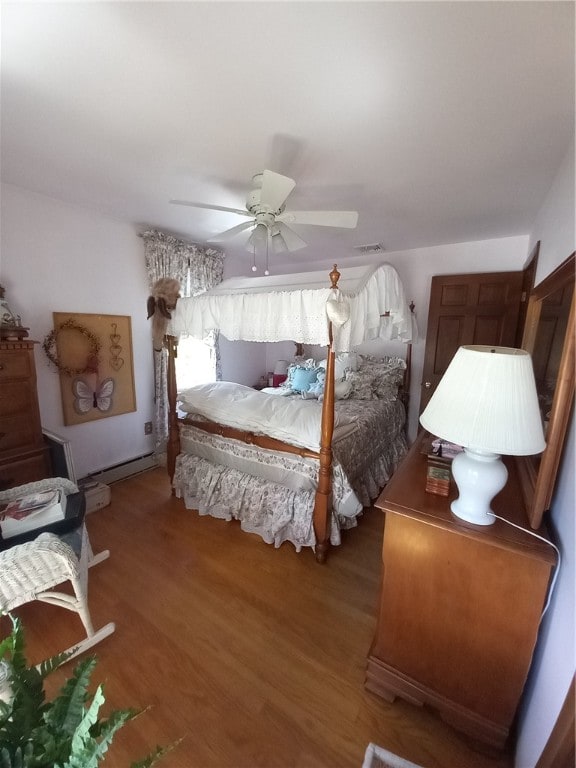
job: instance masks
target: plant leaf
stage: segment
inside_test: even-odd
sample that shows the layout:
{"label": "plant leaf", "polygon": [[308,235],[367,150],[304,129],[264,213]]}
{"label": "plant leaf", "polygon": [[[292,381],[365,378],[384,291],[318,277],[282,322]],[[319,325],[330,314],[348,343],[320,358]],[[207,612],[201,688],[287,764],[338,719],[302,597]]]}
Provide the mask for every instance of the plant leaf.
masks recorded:
{"label": "plant leaf", "polygon": [[154,765],[165,755],[177,746],[183,740],[179,738],[179,740],[167,746],[163,747],[157,745],[154,751],[142,760],[131,764],[130,768],[150,768]]}
{"label": "plant leaf", "polygon": [[137,709],[115,710],[107,720],[100,724],[101,737],[99,741],[89,735],[88,731],[84,730],[84,738],[74,738],[70,758],[61,768],[96,768],[100,760],[106,752],[117,731],[138,714]]}
{"label": "plant leaf", "polygon": [[46,715],[46,723],[52,727],[60,728],[71,737],[84,717],[84,705],[89,698],[87,692],[92,672],[96,665],[96,659],[93,655],[80,661],[74,669],[73,673],[62,688],[58,697],[53,703]]}
{"label": "plant leaf", "polygon": [[90,729],[98,720],[98,715],[100,708],[105,700],[102,687],[100,684],[95,692],[89,707],[84,713],[82,719],[75,729],[72,741],[72,746],[73,752],[83,746],[90,736]]}

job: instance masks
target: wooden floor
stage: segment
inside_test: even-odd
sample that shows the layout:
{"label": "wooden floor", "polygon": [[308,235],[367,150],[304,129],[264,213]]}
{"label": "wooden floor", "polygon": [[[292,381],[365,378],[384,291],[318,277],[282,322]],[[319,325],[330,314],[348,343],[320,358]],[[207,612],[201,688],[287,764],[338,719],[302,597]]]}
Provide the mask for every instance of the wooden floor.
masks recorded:
{"label": "wooden floor", "polygon": [[[381,564],[382,516],[376,509],[367,511],[357,528],[346,533],[342,546],[331,551],[327,565],[318,566],[310,550],[297,554],[289,543],[277,550],[253,535],[242,532],[239,525],[196,515],[171,495],[165,471],[157,469],[112,485],[112,505],[86,517],[94,551],[109,547],[112,557],[90,571],[89,596],[95,627],[115,620],[117,631],[95,648],[99,662],[92,682],[105,684],[106,709],[131,706],[150,709],[118,733],[104,764],[113,768],[125,768],[155,745],[184,739],[161,763],[162,768],[361,768],[366,745],[371,741],[426,768],[509,768],[511,761],[505,754],[485,754],[431,713],[398,700],[392,705],[363,689],[366,659],[374,631]],[[72,644],[82,634],[78,616],[52,606],[35,603],[18,610],[26,628],[29,658],[33,663]],[[52,675],[49,691],[61,686],[67,667]]]}

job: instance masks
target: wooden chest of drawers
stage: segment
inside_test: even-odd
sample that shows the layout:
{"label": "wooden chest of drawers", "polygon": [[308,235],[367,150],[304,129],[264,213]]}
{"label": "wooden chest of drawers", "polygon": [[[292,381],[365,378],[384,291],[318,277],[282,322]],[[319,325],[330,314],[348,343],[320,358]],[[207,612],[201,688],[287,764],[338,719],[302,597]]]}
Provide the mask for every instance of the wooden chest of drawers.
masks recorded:
{"label": "wooden chest of drawers", "polygon": [[[540,619],[555,558],[554,550],[544,541],[499,520],[487,527],[470,525],[452,516],[449,505],[458,492],[453,482],[449,498],[425,492],[427,460],[421,451],[422,434],[375,504],[386,513],[383,546],[383,571],[378,626],[368,660],[366,687],[391,702],[398,696],[418,705],[427,704],[458,729],[493,746],[502,747],[509,734],[532,659]],[[527,530],[528,525],[515,466],[509,463],[510,480],[493,502],[496,513]],[[538,532],[546,540],[545,529]]]}
{"label": "wooden chest of drawers", "polygon": [[16,341],[0,341],[0,489],[8,488],[28,482],[44,478],[50,475],[49,453],[43,439],[38,403],[34,354],[34,341],[25,339]]}

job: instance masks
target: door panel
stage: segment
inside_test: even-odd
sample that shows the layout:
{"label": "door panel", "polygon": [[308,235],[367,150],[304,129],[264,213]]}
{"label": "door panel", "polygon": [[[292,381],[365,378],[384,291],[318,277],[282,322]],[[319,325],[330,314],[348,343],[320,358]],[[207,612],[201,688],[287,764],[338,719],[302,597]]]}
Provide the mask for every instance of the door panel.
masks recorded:
{"label": "door panel", "polygon": [[507,300],[509,285],[498,282],[489,281],[478,286],[478,306],[485,307],[492,307],[504,304]]}
{"label": "door panel", "polygon": [[493,339],[502,337],[503,332],[502,323],[502,318],[491,316],[482,316],[477,318],[474,331],[474,339],[473,343],[477,345],[490,345],[495,343]]}
{"label": "door panel", "polygon": [[459,346],[471,344],[506,346],[515,346],[522,291],[523,271],[510,272],[436,276],[432,278],[420,407],[420,413],[424,409],[442,376]]}
{"label": "door panel", "polygon": [[456,350],[461,344],[461,340],[465,334],[465,324],[466,318],[462,315],[458,316],[442,316],[438,318],[438,331],[436,335],[436,346],[434,350],[433,361],[433,373],[440,377],[444,372],[448,366]]}

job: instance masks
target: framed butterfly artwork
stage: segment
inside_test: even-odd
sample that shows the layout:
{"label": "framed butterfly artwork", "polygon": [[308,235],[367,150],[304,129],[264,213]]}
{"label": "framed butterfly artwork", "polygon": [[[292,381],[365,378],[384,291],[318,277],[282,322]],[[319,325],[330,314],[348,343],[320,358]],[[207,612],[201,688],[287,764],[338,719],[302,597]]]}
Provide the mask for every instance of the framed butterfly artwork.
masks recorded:
{"label": "framed butterfly artwork", "polygon": [[64,424],[71,425],[102,419],[136,410],[131,329],[131,317],[127,316],[53,312],[54,329],[45,339],[42,346],[49,360],[59,370]]}

